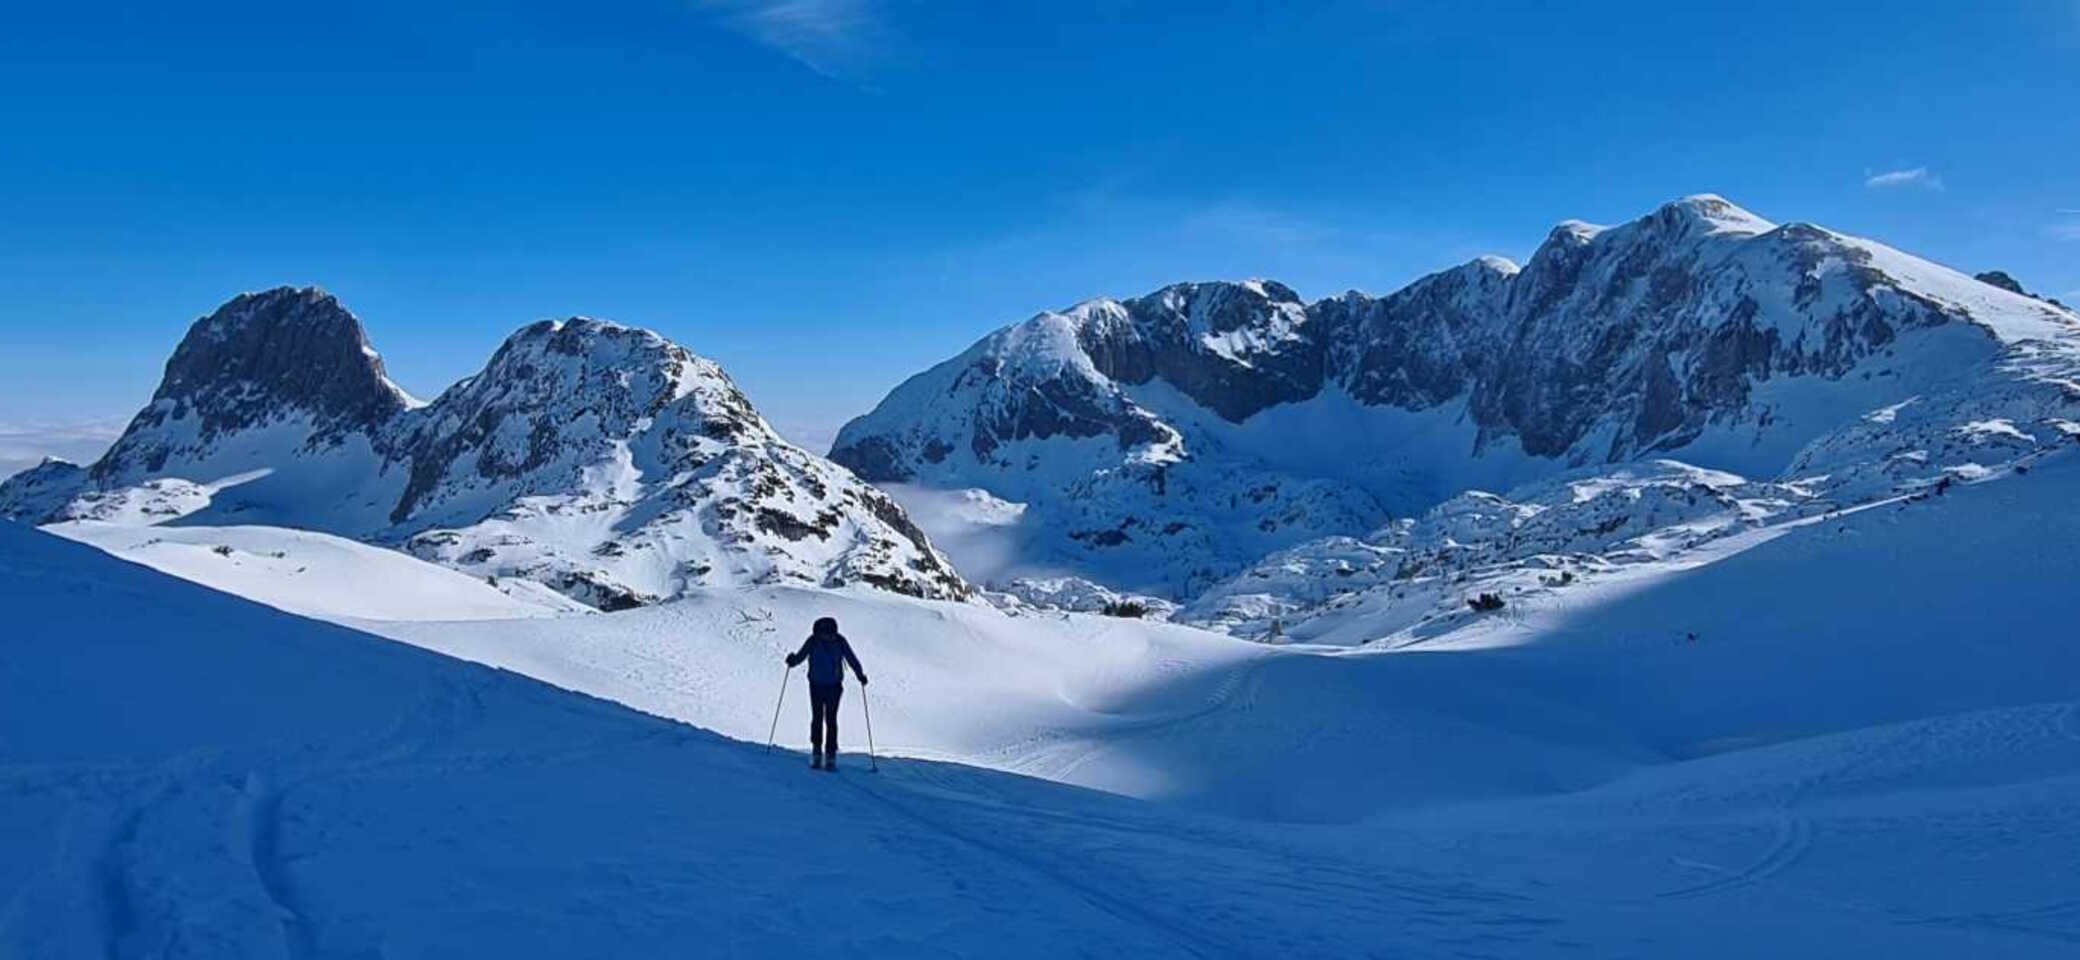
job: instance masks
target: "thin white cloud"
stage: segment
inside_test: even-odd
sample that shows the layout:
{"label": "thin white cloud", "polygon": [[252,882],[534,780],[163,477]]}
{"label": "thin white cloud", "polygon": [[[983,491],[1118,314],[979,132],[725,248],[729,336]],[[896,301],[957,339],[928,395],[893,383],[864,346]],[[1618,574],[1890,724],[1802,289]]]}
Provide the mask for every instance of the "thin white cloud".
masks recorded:
{"label": "thin white cloud", "polygon": [[2047,229],[2051,236],[2065,240],[2080,240],[2080,223],[2065,223],[2051,226]]}
{"label": "thin white cloud", "polygon": [[1230,241],[1242,241],[1265,247],[1288,247],[1322,240],[1329,231],[1320,225],[1299,219],[1277,211],[1244,204],[1220,203],[1200,209],[1185,216],[1180,225],[1188,231],[1209,233]]}
{"label": "thin white cloud", "polygon": [[1933,190],[1943,190],[1943,182],[1940,177],[1931,173],[1925,166],[1909,169],[1904,169],[1867,174],[1864,182],[1866,187],[1872,189],[1891,189],[1911,187]]}
{"label": "thin white cloud", "polygon": [[856,84],[859,74],[869,66],[885,36],[869,0],[701,0],[701,6],[720,14],[731,27],[758,42],[775,49],[821,75]]}

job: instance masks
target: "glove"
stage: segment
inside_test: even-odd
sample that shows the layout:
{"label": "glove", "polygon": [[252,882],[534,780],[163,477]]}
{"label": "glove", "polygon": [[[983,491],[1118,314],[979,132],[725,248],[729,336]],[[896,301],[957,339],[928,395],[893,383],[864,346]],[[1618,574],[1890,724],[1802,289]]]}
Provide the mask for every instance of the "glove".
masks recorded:
{"label": "glove", "polygon": [[862,673],[858,678],[860,683],[864,688],[868,683],[868,678]]}
{"label": "glove", "polygon": [[799,664],[799,657],[794,654],[789,654],[784,658],[787,666],[789,669]]}

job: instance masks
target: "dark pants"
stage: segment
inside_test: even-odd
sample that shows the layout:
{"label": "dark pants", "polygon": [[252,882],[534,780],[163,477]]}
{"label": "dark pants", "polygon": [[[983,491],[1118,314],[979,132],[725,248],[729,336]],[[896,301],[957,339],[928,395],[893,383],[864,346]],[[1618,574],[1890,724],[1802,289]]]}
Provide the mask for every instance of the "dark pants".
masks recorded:
{"label": "dark pants", "polygon": [[811,683],[810,688],[810,698],[812,710],[811,731],[812,749],[818,754],[836,755],[837,749],[837,713],[843,689],[842,683],[820,684]]}

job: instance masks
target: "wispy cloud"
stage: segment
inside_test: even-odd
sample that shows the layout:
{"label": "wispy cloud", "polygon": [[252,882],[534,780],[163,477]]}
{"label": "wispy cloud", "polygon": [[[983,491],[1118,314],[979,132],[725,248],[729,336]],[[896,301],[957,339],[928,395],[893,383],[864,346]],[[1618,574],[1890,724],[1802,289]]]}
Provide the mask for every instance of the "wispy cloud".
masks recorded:
{"label": "wispy cloud", "polygon": [[720,15],[733,29],[788,56],[819,74],[848,83],[859,83],[861,75],[871,64],[887,36],[869,0],[699,0],[701,6]]}
{"label": "wispy cloud", "polygon": [[1322,225],[1294,217],[1279,211],[1239,203],[1218,203],[1187,214],[1180,223],[1186,231],[1204,233],[1229,242],[1239,241],[1263,247],[1289,248],[1326,239],[1330,231]]}
{"label": "wispy cloud", "polygon": [[1942,179],[1924,167],[1871,173],[1867,173],[1864,183],[1868,189],[1892,189],[1914,187],[1931,190],[1942,190],[1944,186]]}
{"label": "wispy cloud", "polygon": [[[2073,219],[2051,224],[2046,228],[2046,232],[2049,236],[2063,240],[2080,240],[2080,219]],[[2058,216],[2071,217],[2080,217],[2080,208],[2059,208],[2054,211]]]}

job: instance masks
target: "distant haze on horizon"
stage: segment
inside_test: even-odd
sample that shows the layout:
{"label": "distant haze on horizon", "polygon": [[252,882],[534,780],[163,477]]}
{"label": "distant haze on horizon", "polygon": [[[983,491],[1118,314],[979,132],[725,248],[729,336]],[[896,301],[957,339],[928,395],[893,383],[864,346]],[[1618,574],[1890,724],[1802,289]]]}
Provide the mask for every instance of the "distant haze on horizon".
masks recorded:
{"label": "distant haze on horizon", "polygon": [[1272,277],[1314,299],[1354,287],[1378,293],[1483,253],[1523,260],[1558,220],[1622,223],[1686,193],[1715,192],[1773,221],[1813,221],[1970,272],[2000,268],[2044,296],[2080,299],[2080,4],[2027,0],[1981,5],[1599,4],[1593,13],[1526,3],[1416,6],[1354,0],[1267,10],[1249,4],[897,3],[868,0],[647,0],[578,6],[546,3],[378,3],[294,10],[260,3],[47,5],[0,13],[0,98],[11,128],[0,169],[0,475],[52,454],[85,458],[145,401],[186,325],[239,292],[286,284],[324,286],[361,317],[396,380],[425,397],[476,371],[508,333],[539,318],[589,314],[649,328],[721,362],[776,427],[814,450],[896,384],[1006,323],[1096,296],[1133,296],[1181,280]]}

